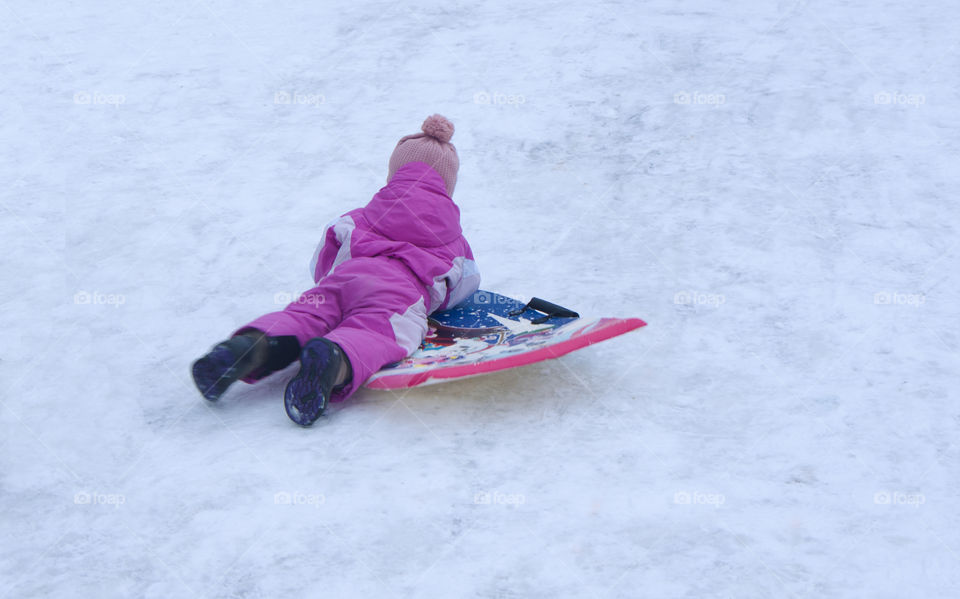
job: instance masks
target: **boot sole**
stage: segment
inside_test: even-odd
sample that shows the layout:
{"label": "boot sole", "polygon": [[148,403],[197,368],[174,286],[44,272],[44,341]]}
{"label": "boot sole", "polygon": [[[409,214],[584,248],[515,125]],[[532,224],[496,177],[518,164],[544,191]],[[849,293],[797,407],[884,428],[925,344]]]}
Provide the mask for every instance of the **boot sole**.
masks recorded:
{"label": "boot sole", "polygon": [[231,384],[237,380],[233,366],[235,359],[232,353],[224,352],[209,354],[196,361],[192,367],[192,374],[196,386],[204,398],[212,402],[217,401]]}
{"label": "boot sole", "polygon": [[284,396],[286,412],[292,421],[301,426],[307,427],[313,424],[326,408],[332,386],[332,369],[339,369],[336,359],[336,347],[331,341],[321,338],[315,338],[306,343],[300,353],[300,369],[286,387]]}

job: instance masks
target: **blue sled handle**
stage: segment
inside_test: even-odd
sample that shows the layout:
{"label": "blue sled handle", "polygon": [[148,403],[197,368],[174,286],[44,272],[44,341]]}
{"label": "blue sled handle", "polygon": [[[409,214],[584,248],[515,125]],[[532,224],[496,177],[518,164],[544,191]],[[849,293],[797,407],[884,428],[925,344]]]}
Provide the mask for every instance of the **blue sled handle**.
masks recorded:
{"label": "blue sled handle", "polygon": [[518,316],[527,310],[531,309],[547,315],[530,321],[534,324],[541,324],[554,317],[573,318],[579,318],[579,314],[576,312],[540,298],[534,297],[525,305],[520,309],[509,312],[509,316]]}

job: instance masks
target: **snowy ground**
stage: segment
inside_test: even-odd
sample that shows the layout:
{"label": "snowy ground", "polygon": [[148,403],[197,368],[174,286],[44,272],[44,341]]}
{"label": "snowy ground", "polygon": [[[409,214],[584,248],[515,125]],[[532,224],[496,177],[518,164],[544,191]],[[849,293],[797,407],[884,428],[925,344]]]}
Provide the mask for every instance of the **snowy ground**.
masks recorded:
{"label": "snowy ground", "polygon": [[[953,2],[699,2],[415,3],[87,2],[0,0],[0,277],[0,497],[0,597],[946,597],[960,594],[958,315],[958,14]],[[366,201],[383,183],[392,146],[434,111],[453,119],[462,165],[456,196],[488,290],[548,298],[591,315],[643,317],[648,328],[555,361],[488,377],[401,393],[363,391],[310,429],[298,429],[283,413],[281,394],[290,370],[208,406],[191,386],[188,364],[234,328],[310,285],[307,264],[325,221]]]}

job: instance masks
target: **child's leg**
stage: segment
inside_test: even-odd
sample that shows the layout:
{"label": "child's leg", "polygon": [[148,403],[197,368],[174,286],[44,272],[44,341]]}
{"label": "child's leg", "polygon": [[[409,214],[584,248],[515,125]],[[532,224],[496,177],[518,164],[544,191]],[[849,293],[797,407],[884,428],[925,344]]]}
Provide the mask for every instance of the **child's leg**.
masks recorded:
{"label": "child's leg", "polygon": [[287,305],[283,310],[265,314],[239,328],[233,335],[241,334],[249,330],[258,330],[269,336],[295,336],[302,347],[311,338],[323,335],[339,323],[341,316],[336,289],[332,289],[336,282],[324,279],[315,287],[305,292],[296,300]]}
{"label": "child's leg", "polygon": [[357,390],[370,376],[384,366],[403,359],[418,348],[428,330],[425,297],[421,285],[411,272],[399,262],[386,258],[356,258],[339,266],[330,278],[338,283],[338,300],[343,309],[342,321],[322,336],[338,345],[346,355],[352,369],[352,378],[344,387],[335,391],[331,400],[338,401],[345,399]]}
{"label": "child's leg", "polygon": [[323,336],[339,321],[340,312],[335,295],[329,292],[330,282],[321,281],[320,285],[304,293],[295,301],[286,306],[284,310],[266,314],[239,328],[232,336],[261,332],[269,339],[291,339],[296,347],[292,354],[286,350],[282,355],[277,354],[270,356],[277,359],[254,370],[242,378],[243,382],[252,383],[286,367],[296,359],[302,346],[311,338]]}
{"label": "child's leg", "polygon": [[427,331],[425,291],[417,278],[401,262],[385,257],[372,258],[358,257],[343,263],[322,281],[322,290],[342,308],[341,319],[329,332],[305,342],[300,355],[300,370],[288,384],[284,394],[285,407],[291,419],[302,426],[309,426],[325,411],[328,402],[346,399],[376,371],[384,365],[401,359],[418,347]]}
{"label": "child's leg", "polygon": [[192,370],[194,380],[198,388],[207,399],[215,401],[237,380],[252,383],[286,367],[297,359],[304,344],[310,339],[324,334],[340,319],[340,311],[335,301],[326,301],[328,297],[335,299],[324,288],[318,287],[306,292],[282,311],[270,313],[260,317],[235,331],[231,338],[217,345],[209,352],[194,363]]}
{"label": "child's leg", "polygon": [[[375,372],[384,365],[401,359],[413,351],[420,343],[427,330],[427,322],[424,307],[425,301],[415,284],[400,280],[388,281],[378,277],[367,280],[363,285],[364,294],[358,297],[358,303],[335,329],[323,337],[314,338],[306,343],[300,354],[300,370],[288,384],[284,394],[285,407],[291,419],[302,426],[309,426],[325,411],[328,401],[340,401],[346,399]],[[408,303],[406,310],[401,306]]]}
{"label": "child's leg", "polygon": [[340,401],[350,396],[373,374],[386,365],[403,359],[418,348],[428,329],[424,304],[421,298],[406,310],[394,312],[363,312],[351,315],[325,337],[340,346],[349,359],[353,375],[349,383],[334,394],[332,401]]}

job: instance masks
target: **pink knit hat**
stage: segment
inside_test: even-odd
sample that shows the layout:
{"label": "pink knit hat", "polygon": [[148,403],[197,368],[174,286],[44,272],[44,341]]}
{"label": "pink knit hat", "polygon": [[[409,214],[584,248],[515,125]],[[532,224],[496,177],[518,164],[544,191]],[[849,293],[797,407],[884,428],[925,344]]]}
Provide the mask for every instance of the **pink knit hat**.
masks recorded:
{"label": "pink knit hat", "polygon": [[404,165],[413,162],[425,162],[438,172],[444,180],[448,194],[452,196],[456,184],[459,160],[455,147],[449,142],[454,132],[454,125],[442,115],[434,114],[424,121],[421,128],[422,132],[401,138],[391,156],[389,164],[388,182],[392,179],[397,170]]}

